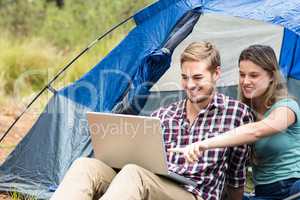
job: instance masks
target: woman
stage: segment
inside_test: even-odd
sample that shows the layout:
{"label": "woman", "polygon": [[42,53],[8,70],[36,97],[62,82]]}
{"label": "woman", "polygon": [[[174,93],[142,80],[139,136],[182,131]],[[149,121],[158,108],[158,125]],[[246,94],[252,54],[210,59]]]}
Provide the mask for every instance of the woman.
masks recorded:
{"label": "woman", "polygon": [[300,191],[300,110],[296,101],[287,96],[287,91],[282,82],[275,53],[271,47],[262,45],[253,45],[243,50],[239,58],[240,84],[240,90],[241,100],[255,111],[257,116],[257,121],[239,127],[225,133],[220,136],[197,142],[183,148],[173,148],[168,151],[183,153],[188,162],[196,162],[204,150],[215,148],[222,148],[232,146],[237,146],[243,144],[253,144],[252,152],[253,164],[253,175],[255,187],[255,196],[250,199],[282,199]]}

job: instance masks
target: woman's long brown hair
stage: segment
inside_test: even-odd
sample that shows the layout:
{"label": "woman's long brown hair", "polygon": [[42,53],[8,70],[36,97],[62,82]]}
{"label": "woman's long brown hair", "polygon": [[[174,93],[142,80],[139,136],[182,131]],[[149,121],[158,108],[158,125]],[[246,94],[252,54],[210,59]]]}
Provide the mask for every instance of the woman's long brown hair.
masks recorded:
{"label": "woman's long brown hair", "polygon": [[[242,51],[239,58],[239,62],[247,60],[252,62],[263,69],[269,74],[272,79],[268,88],[261,98],[262,98],[265,108],[269,108],[275,103],[279,100],[287,97],[288,95],[287,89],[283,80],[279,69],[279,65],[274,50],[270,46],[262,45],[252,45]],[[239,90],[240,100],[246,104],[250,107],[255,111],[255,105],[252,106],[251,99],[245,98],[240,88]]]}
{"label": "woman's long brown hair", "polygon": [[[266,92],[262,96],[262,101],[264,105],[268,110],[273,104],[282,99],[287,98],[288,94],[287,89],[284,83],[279,70],[279,65],[274,50],[269,46],[263,45],[259,45],[255,44],[257,45],[252,45],[242,51],[239,58],[239,63],[246,60],[252,62],[263,69],[269,74],[272,79],[268,88]],[[251,103],[251,99],[245,97],[242,92],[240,87],[239,89],[239,96],[241,101],[249,106],[255,113],[256,109],[256,105]],[[254,146],[252,143],[251,148],[250,158],[252,163],[257,164],[258,160],[257,156],[255,154]]]}

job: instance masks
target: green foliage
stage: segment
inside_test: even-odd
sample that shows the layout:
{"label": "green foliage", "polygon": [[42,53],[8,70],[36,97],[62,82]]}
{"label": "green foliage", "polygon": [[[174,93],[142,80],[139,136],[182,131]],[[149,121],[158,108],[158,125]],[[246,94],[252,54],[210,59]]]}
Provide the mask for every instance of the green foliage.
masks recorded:
{"label": "green foliage", "polygon": [[[45,22],[41,28],[41,33],[53,41],[58,45],[63,47],[68,46],[73,46],[79,43],[83,43],[85,44],[107,30],[113,25],[134,13],[135,9],[138,7],[142,8],[145,3],[142,3],[132,6],[132,0],[116,1],[112,2],[107,0],[96,1],[92,0],[75,0],[71,1],[67,1],[63,11],[57,8],[54,4],[47,6]],[[130,27],[130,25],[126,25],[121,28],[125,34]]]}
{"label": "green foliage", "polygon": [[[75,46],[73,45],[84,44],[93,39],[98,35],[106,31],[113,25],[125,18],[133,14],[139,9],[143,8],[147,4],[148,4],[154,0],[141,1],[125,0],[119,1],[103,0],[99,1],[91,0],[66,0],[65,5],[63,9],[59,9],[54,2],[47,3],[47,1],[37,0],[1,0],[0,5],[3,4],[0,8],[0,27],[9,31],[16,36],[20,37],[21,36],[29,37],[31,36],[44,37],[56,45],[65,48],[70,48]],[[127,32],[130,26],[128,25],[122,27],[123,32]]]}
{"label": "green foliage", "polygon": [[61,59],[62,55],[58,51],[56,48],[50,45],[46,42],[40,39],[31,39],[19,41],[17,40],[14,41],[8,38],[10,37],[3,38],[3,36],[0,40],[0,70],[1,68],[0,76],[2,80],[1,86],[5,93],[11,95],[18,95],[22,96],[32,92],[40,89],[44,85],[46,84],[48,77],[48,71],[57,65],[57,61]]}
{"label": "green foliage", "polygon": [[16,192],[12,192],[9,194],[11,198],[11,200],[37,200],[37,198],[33,196],[24,195],[20,193]]}
{"label": "green foliage", "polygon": [[42,22],[44,17],[44,7],[42,3],[36,3],[39,1],[19,0],[2,0],[0,3],[1,7],[0,8],[0,23],[1,29],[8,31],[13,34],[17,37],[25,37],[30,35],[34,32],[36,28],[42,26]]}
{"label": "green foliage", "polygon": [[[25,96],[41,89],[49,79],[53,77],[56,72],[82,50],[85,46],[107,30],[112,26],[154,1],[154,0],[139,1],[135,0],[120,0],[122,1],[101,0],[97,1],[93,0],[65,0],[65,6],[61,9],[56,6],[55,1],[43,0],[0,0],[0,77],[2,81],[0,84],[0,95],[16,95]],[[133,26],[133,22],[124,25],[96,46],[89,52],[79,59],[63,76],[64,77],[56,86],[61,87],[72,81],[78,79],[82,74],[86,72],[104,57],[128,32]]]}
{"label": "green foliage", "polygon": [[246,181],[245,192],[250,193],[252,193],[254,190],[254,186],[252,178],[253,176],[252,168],[250,167],[247,168],[246,177],[247,177]]}

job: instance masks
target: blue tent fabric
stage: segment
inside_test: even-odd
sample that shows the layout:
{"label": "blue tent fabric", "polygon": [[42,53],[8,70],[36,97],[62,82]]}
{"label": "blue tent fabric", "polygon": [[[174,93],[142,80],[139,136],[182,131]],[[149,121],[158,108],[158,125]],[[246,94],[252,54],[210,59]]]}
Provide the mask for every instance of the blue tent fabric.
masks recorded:
{"label": "blue tent fabric", "polygon": [[283,43],[282,45],[280,57],[280,65],[283,73],[285,77],[292,78],[299,80],[300,80],[300,40],[299,35],[298,35],[291,31],[285,28],[284,33]]}
{"label": "blue tent fabric", "polygon": [[134,87],[133,91],[129,95],[129,104],[131,105],[135,105],[134,110],[134,114],[138,114],[140,109],[144,104],[146,99],[144,98],[139,98],[140,102],[131,102],[134,101],[134,96],[147,96],[149,95],[149,91],[152,86],[161,76],[167,70],[170,65],[171,59],[171,55],[161,50],[154,52],[147,56],[141,61],[141,65],[138,68],[137,74],[135,76],[132,82],[133,87]]}
{"label": "blue tent fabric", "polygon": [[166,71],[169,67],[173,51],[180,42],[184,39],[191,33],[194,26],[198,20],[200,16],[199,10],[195,9],[194,10],[187,12],[178,22],[175,26],[165,42],[163,42],[164,46],[160,49],[155,51],[147,56],[142,60],[137,72],[133,80],[130,84],[126,95],[111,111],[126,114],[139,114],[143,108],[145,104],[150,93],[149,90],[153,85]]}
{"label": "blue tent fabric", "polygon": [[[134,17],[136,26],[121,43],[90,71],[73,83],[57,92],[50,101],[36,123],[25,137],[0,167],[0,191],[18,191],[36,196],[40,198],[50,198],[51,190],[59,184],[70,165],[77,158],[81,156],[89,156],[93,154],[85,115],[86,111],[96,111],[111,112],[125,97],[132,106],[136,95],[148,96],[152,83],[156,82],[170,66],[172,50],[186,35],[188,31],[178,35],[179,39],[172,37],[176,26],[189,12],[200,13],[214,13],[222,15],[228,15],[263,21],[284,26],[288,31],[284,35],[284,43],[281,58],[281,63],[286,72],[287,77],[299,78],[299,53],[300,44],[298,38],[300,34],[300,2],[293,0],[275,0],[269,1],[247,0],[161,0],[138,12]],[[146,98],[142,98],[136,105],[143,107]],[[175,44],[166,52],[165,44]],[[134,111],[138,113],[139,107],[133,107]],[[294,53],[290,56],[291,48]]]}
{"label": "blue tent fabric", "polygon": [[164,73],[169,66],[171,61],[171,56],[170,52],[165,52],[162,50],[158,50],[145,57],[141,62],[140,66],[138,66],[138,70],[129,86],[126,96],[126,98],[121,99],[126,101],[119,103],[111,110],[114,112],[126,114],[138,114],[143,107],[145,103],[150,92],[149,91],[153,84],[153,82],[156,82],[160,76]]}
{"label": "blue tent fabric", "polygon": [[9,156],[0,169],[0,189],[6,191],[18,191],[27,194],[35,195],[41,198],[48,198],[50,194],[49,188],[56,186],[58,184],[71,163],[77,158],[81,156],[92,156],[92,148],[90,144],[90,138],[87,127],[87,123],[85,114],[89,109],[68,99],[61,95],[55,95],[49,102],[46,108],[30,131],[18,145],[14,151]]}
{"label": "blue tent fabric", "polygon": [[203,13],[214,13],[216,14],[234,16],[249,19],[257,20],[279,25],[285,27],[299,35],[300,33],[300,2],[293,0],[274,0],[270,1],[264,0],[238,0],[234,1],[230,0],[188,0],[182,1],[162,0],[137,14],[138,22],[146,20],[151,17],[151,13],[158,12],[168,6],[173,5],[182,6],[182,3],[191,8],[201,8]]}
{"label": "blue tent fabric", "polygon": [[[89,72],[73,84],[59,92],[63,95],[73,99],[76,102],[84,105],[96,111],[110,111],[127,88],[130,80],[136,74],[141,61],[145,59],[145,57],[159,49],[178,20],[187,12],[192,9],[189,7],[181,5],[179,10],[177,6],[170,3],[168,9],[163,10],[137,26],[116,48]],[[96,95],[91,95],[92,93]]]}
{"label": "blue tent fabric", "polygon": [[299,35],[300,31],[299,20],[300,22],[300,17],[299,13],[300,7],[300,1],[288,0],[285,1],[281,0],[274,0],[270,1],[264,0],[263,1],[257,0],[240,0],[236,1],[226,0],[217,0],[215,1],[205,0],[204,12],[215,13],[239,17],[243,18],[256,20],[263,21],[274,24],[280,25],[289,29],[295,32]]}

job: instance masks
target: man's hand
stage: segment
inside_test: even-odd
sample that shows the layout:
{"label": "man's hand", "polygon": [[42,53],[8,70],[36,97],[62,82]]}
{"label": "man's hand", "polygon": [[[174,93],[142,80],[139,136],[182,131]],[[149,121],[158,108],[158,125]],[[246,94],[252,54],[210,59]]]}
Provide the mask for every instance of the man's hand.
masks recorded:
{"label": "man's hand", "polygon": [[195,142],[197,143],[193,143],[185,147],[179,148],[181,147],[176,148],[172,148],[168,149],[168,152],[180,153],[184,154],[185,159],[190,163],[193,163],[199,161],[198,157],[202,156],[203,152],[203,151],[207,150],[208,147],[202,142]]}

